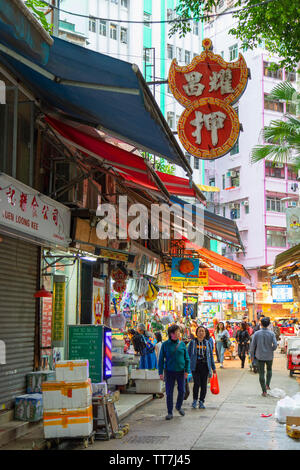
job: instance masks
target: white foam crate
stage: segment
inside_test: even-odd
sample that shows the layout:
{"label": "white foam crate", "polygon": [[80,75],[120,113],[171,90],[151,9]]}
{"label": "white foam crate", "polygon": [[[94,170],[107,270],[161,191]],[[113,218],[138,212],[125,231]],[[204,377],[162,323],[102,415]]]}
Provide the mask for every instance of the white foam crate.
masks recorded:
{"label": "white foam crate", "polygon": [[163,393],[165,389],[164,384],[164,382],[160,380],[136,380],[135,385],[136,383],[136,393],[139,394],[139,393],[144,394]]}
{"label": "white foam crate", "polygon": [[131,379],[146,379],[146,373],[145,369],[132,369],[131,374]]}

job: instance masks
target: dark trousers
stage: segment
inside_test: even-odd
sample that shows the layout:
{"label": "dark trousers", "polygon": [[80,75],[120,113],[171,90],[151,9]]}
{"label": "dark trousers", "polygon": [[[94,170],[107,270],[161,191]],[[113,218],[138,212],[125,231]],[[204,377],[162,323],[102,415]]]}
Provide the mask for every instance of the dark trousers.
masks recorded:
{"label": "dark trousers", "polygon": [[185,381],[184,372],[166,371],[165,375],[166,393],[167,404],[168,414],[173,414],[173,396],[175,384],[177,380],[178,397],[177,395],[176,409],[179,410],[181,409],[183,403],[185,391]]}
{"label": "dark trousers", "polygon": [[244,368],[245,359],[249,349],[248,344],[238,344],[238,355],[241,361],[242,368]]}
{"label": "dark trousers", "polygon": [[[272,366],[273,360],[269,361],[265,361],[257,360],[258,365],[257,366],[259,374],[259,379],[261,387],[263,392],[266,392],[266,384],[269,388],[271,380],[272,376]],[[265,379],[265,363],[266,365],[266,370],[267,368],[266,377],[266,382]]]}
{"label": "dark trousers", "polygon": [[196,370],[192,373],[194,382],[193,391],[193,400],[198,400],[199,393],[199,389],[201,388],[200,397],[200,401],[204,402],[205,400],[206,395],[207,391],[207,384],[209,371],[206,363],[197,363]]}

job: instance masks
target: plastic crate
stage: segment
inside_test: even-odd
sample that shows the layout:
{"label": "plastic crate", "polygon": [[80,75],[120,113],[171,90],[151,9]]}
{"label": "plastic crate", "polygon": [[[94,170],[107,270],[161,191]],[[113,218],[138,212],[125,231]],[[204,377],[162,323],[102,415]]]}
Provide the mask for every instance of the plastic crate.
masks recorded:
{"label": "plastic crate", "polygon": [[145,394],[143,393],[148,394],[160,393],[164,392],[165,387],[164,386],[164,382],[160,380],[136,380],[136,393]]}

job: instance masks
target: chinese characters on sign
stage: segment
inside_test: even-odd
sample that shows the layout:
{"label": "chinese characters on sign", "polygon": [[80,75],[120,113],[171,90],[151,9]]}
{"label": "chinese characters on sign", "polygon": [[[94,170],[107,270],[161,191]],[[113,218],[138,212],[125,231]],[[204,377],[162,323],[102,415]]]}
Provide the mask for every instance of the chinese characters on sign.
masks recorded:
{"label": "chinese characters on sign", "polygon": [[35,191],[9,176],[0,172],[0,223],[15,230],[24,232],[42,240],[65,246],[69,245],[71,212],[70,209],[55,201]]}
{"label": "chinese characters on sign", "polygon": [[66,285],[64,276],[56,276],[56,279],[54,280],[53,297],[53,307],[52,330],[52,340],[53,346],[58,347],[63,346],[64,340],[64,324],[65,302],[65,287]]}
{"label": "chinese characters on sign", "polygon": [[240,128],[238,116],[231,106],[239,98],[246,88],[248,77],[248,71],[246,63],[241,53],[237,62],[225,62],[222,57],[211,52],[211,42],[208,38],[202,43],[205,50],[201,55],[194,58],[190,65],[182,67],[177,65],[176,58],[172,62],[169,73],[169,86],[176,99],[186,108],[178,121],[178,135],[184,147],[190,154],[203,159],[213,159],[218,158],[228,153],[238,139]]}

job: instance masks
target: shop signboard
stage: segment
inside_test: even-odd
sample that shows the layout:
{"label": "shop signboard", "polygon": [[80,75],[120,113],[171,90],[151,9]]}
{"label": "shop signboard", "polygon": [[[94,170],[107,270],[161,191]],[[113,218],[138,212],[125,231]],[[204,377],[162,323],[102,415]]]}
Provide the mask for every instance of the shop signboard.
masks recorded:
{"label": "shop signboard", "polygon": [[54,276],[53,291],[53,307],[52,330],[52,346],[57,347],[63,347],[64,343],[64,339],[65,301],[65,291],[66,285],[65,280],[65,276]]}
{"label": "shop signboard", "polygon": [[102,248],[100,248],[99,256],[102,257],[118,261],[129,262],[133,262],[134,258],[134,254],[124,252],[117,250]]}
{"label": "shop signboard", "polygon": [[223,156],[229,152],[237,141],[240,130],[239,117],[231,105],[239,99],[247,85],[249,72],[244,58],[240,53],[237,62],[227,62],[220,56],[212,53],[212,43],[210,39],[204,39],[202,43],[204,50],[200,55],[195,57],[189,65],[183,66],[178,65],[176,59],[172,61],[168,77],[169,86],[176,100],[186,108],[178,121],[178,136],[183,146],[190,154],[202,159],[215,159]]}
{"label": "shop signboard", "polygon": [[291,284],[280,284],[276,285],[272,285],[272,291],[273,303],[285,303],[292,302],[294,301],[293,294],[293,288]]}
{"label": "shop signboard", "polygon": [[290,245],[298,244],[300,239],[300,207],[292,207],[294,208],[289,208],[286,210],[287,226],[287,240]]}
{"label": "shop signboard", "polygon": [[53,244],[67,247],[71,241],[70,236],[70,231],[71,213],[70,209],[54,200],[45,196],[5,174],[0,172],[0,224],[8,228],[28,235],[40,240]]}
{"label": "shop signboard", "polygon": [[104,319],[103,318],[104,310],[105,288],[105,281],[106,280],[102,279],[93,278],[93,305],[92,324],[97,325],[103,324]]}
{"label": "shop signboard", "polygon": [[48,297],[44,297],[42,300],[42,315],[41,336],[41,346],[43,349],[47,348],[51,348],[51,335],[52,313],[52,297],[46,298]]}
{"label": "shop signboard", "polygon": [[179,281],[199,279],[199,259],[190,258],[174,257],[172,260],[171,276],[171,280],[175,281]]}
{"label": "shop signboard", "polygon": [[183,316],[186,317],[197,318],[198,314],[198,295],[184,294],[183,297]]}
{"label": "shop signboard", "polygon": [[211,301],[228,303],[232,303],[232,292],[220,291],[205,291],[204,297],[204,301]]}
{"label": "shop signboard", "polygon": [[238,311],[245,311],[246,309],[246,293],[242,292],[234,292],[233,295],[233,309],[235,312]]}

